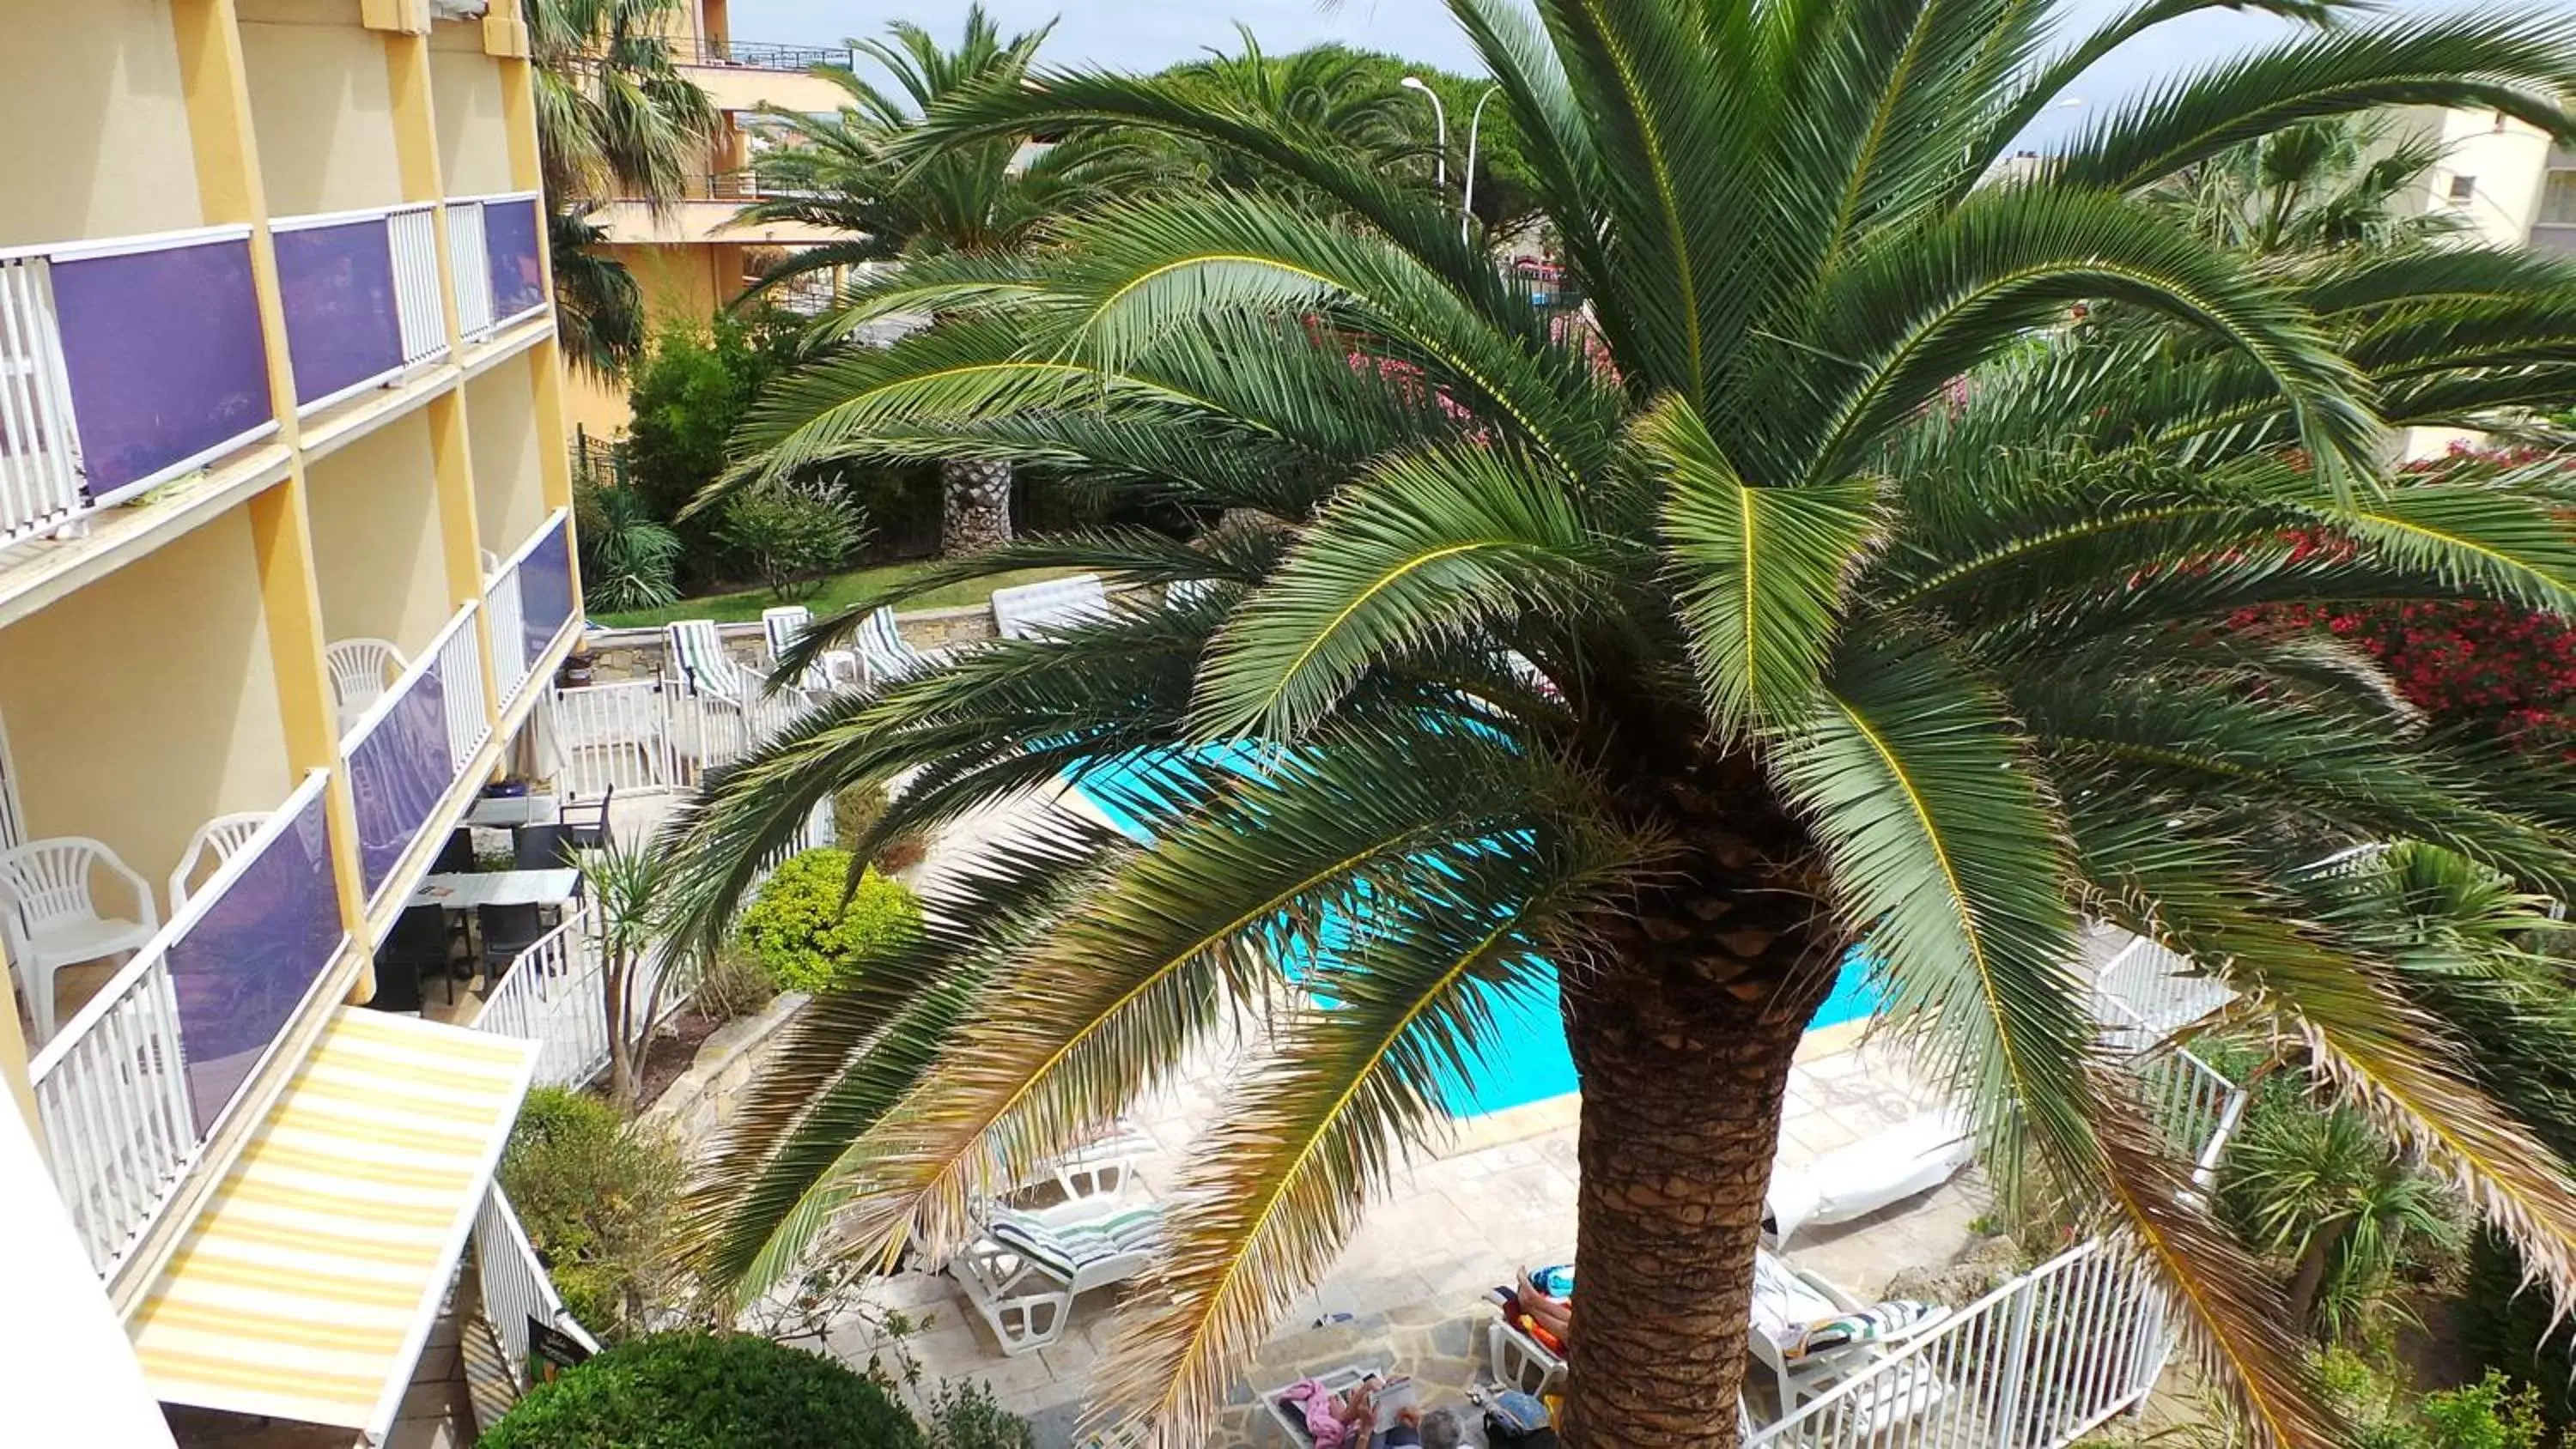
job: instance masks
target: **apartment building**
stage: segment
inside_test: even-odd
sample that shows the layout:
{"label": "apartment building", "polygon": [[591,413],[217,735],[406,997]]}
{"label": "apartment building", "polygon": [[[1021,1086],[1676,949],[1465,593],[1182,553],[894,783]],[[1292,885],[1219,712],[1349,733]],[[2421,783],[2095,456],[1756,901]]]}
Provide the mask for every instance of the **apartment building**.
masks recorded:
{"label": "apartment building", "polygon": [[2435,141],[2443,153],[2417,203],[2423,210],[2453,214],[2481,239],[2494,244],[2576,251],[2576,153],[2554,144],[2542,130],[2493,111],[2445,111],[2417,107],[2405,113],[2405,130]]}
{"label": "apartment building", "polygon": [[[657,210],[635,201],[612,202],[590,218],[611,238],[607,253],[627,266],[639,283],[656,330],[671,320],[697,324],[740,294],[763,251],[803,247],[844,238],[839,231],[791,223],[733,224],[742,206],[760,195],[752,168],[764,107],[818,114],[836,113],[846,97],[838,86],[811,73],[816,65],[849,66],[853,56],[847,48],[780,44],[733,38],[726,0],[692,0],[684,9],[685,31],[672,39],[683,72],[708,94],[721,116],[700,173],[679,202]],[[629,415],[623,385],[575,373],[570,416],[589,436],[612,437],[623,432]]]}
{"label": "apartment building", "polygon": [[[513,0],[90,0],[15,7],[0,58],[0,117],[17,141],[0,160],[0,938],[16,1009],[0,1012],[0,1075],[45,1171],[0,1170],[0,1217],[12,1224],[11,1284],[47,1222],[67,1222],[98,1304],[11,1299],[12,1319],[76,1322],[100,1308],[122,1326],[153,1399],[384,1438],[468,1240],[496,1204],[487,1187],[537,1048],[386,1009],[418,985],[379,976],[378,952],[442,848],[523,746],[529,715],[581,631],[560,359],[552,328],[527,38]],[[78,1392],[78,1375],[10,1394]]]}

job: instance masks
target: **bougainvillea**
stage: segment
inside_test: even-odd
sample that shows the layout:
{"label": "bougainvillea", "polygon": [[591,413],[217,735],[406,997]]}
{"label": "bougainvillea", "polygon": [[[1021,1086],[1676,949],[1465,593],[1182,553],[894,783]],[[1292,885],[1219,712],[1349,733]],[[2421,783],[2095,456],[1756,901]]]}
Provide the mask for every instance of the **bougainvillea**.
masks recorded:
{"label": "bougainvillea", "polygon": [[2531,745],[2563,747],[2576,739],[2576,630],[2558,618],[2502,604],[2477,601],[2348,606],[2285,606],[2269,613],[2270,624],[2319,628],[2367,652],[2387,671],[2400,693],[2439,724],[2466,727]]}

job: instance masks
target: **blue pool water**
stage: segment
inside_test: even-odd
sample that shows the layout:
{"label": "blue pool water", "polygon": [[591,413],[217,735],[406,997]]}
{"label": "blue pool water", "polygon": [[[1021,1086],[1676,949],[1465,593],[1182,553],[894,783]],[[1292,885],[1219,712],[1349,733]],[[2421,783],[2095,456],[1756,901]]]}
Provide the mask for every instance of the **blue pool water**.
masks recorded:
{"label": "blue pool water", "polygon": [[[1443,1073],[1443,1106],[1456,1118],[1481,1115],[1574,1092],[1579,1086],[1558,1011],[1555,974],[1550,967],[1528,976],[1520,989],[1486,988],[1497,1040],[1506,1045],[1469,1074]],[[1142,842],[1153,839],[1139,812],[1167,796],[1150,757],[1133,757],[1088,768],[1075,786],[1117,829]],[[1835,986],[1809,1026],[1815,1030],[1877,1015],[1884,999],[1865,957],[1856,950],[1843,964]],[[1257,751],[1251,746],[1229,746],[1217,758],[1228,767],[1251,772],[1258,768]]]}

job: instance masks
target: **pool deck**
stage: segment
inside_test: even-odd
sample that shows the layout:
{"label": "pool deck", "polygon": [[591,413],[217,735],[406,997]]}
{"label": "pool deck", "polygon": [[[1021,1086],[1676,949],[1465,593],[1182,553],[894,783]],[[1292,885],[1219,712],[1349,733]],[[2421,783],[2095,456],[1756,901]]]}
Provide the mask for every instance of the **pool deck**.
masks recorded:
{"label": "pool deck", "polygon": [[[1312,1290],[1280,1309],[1279,1326],[1209,1445],[1268,1447],[1286,1442],[1252,1395],[1310,1372],[1359,1363],[1411,1374],[1422,1383],[1424,1407],[1459,1406],[1482,1370],[1486,1326],[1496,1316],[1481,1296],[1521,1267],[1571,1260],[1575,1235],[1577,1099],[1569,1094],[1463,1122],[1452,1139],[1416,1160]],[[909,1271],[885,1282],[870,1302],[914,1316],[919,1329],[900,1344],[930,1383],[943,1378],[980,1378],[1004,1406],[1035,1421],[1041,1449],[1069,1445],[1116,1318],[1113,1290],[1086,1296],[1060,1342],[1020,1358],[1004,1358],[948,1278]],[[1782,1164],[1794,1166],[1933,1109],[1938,1096],[1912,1073],[1900,1049],[1866,1039],[1866,1022],[1852,1022],[1810,1034],[1792,1071],[1783,1126]],[[1856,1222],[1803,1232],[1788,1244],[1788,1257],[1863,1297],[1877,1297],[1891,1282],[1991,1256],[1994,1245],[1970,1226],[1986,1211],[1987,1199],[1972,1175]],[[1141,1173],[1146,1196],[1172,1181],[1180,1153],[1216,1113],[1224,1070],[1213,1057],[1132,1114],[1154,1145]],[[1034,798],[966,819],[945,832],[919,874],[934,878],[1055,804]],[[885,1347],[855,1316],[836,1326],[826,1341],[834,1353],[862,1365]]]}

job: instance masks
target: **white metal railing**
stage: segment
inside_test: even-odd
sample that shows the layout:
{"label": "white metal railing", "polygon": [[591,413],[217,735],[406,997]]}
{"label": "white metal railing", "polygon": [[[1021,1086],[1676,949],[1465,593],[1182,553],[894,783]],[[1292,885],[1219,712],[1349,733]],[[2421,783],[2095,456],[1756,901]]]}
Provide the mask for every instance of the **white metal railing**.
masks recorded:
{"label": "white metal railing", "polygon": [[514,699],[529,673],[530,663],[526,647],[524,616],[518,564],[514,558],[486,580],[484,598],[495,685],[504,704]]}
{"label": "white metal railing", "polygon": [[603,964],[596,937],[597,919],[594,907],[583,907],[516,957],[490,992],[474,1024],[477,1029],[543,1044],[535,1079],[539,1084],[575,1088],[588,1084],[610,1064],[610,1050],[603,1001]]}
{"label": "white metal railing", "polygon": [[627,792],[695,787],[708,769],[729,764],[783,730],[816,706],[816,696],[795,687],[767,693],[748,688],[749,699],[694,691],[675,681],[631,681],[583,688],[552,690],[549,702],[569,796],[589,799],[612,789]]}
{"label": "white metal railing", "polygon": [[414,365],[447,352],[448,340],[437,265],[436,208],[424,204],[391,210],[387,217],[388,239],[393,261],[404,364]]}
{"label": "white metal railing", "polygon": [[460,333],[465,341],[478,341],[490,335],[495,322],[485,226],[480,199],[451,199],[445,203],[445,214]]}
{"label": "white metal railing", "polygon": [[491,732],[491,716],[487,699],[478,636],[472,624],[480,605],[470,602],[459,611],[435,646],[441,686],[452,772],[463,772]]}
{"label": "white metal railing", "polygon": [[2234,1000],[2234,993],[2223,983],[2201,972],[2189,958],[2145,937],[2133,936],[2099,970],[2095,982],[2096,1013],[2113,1044],[2138,1051],[2210,1015]]}
{"label": "white metal railing", "polygon": [[478,1212],[473,1233],[477,1279],[483,1311],[512,1374],[514,1391],[530,1382],[531,1319],[569,1335],[589,1351],[596,1352],[601,1346],[568,1311],[497,1183],[488,1192]]}
{"label": "white metal railing", "polygon": [[1747,1446],[1774,1444],[1836,1449],[2054,1449],[2072,1442],[2147,1397],[2172,1348],[2163,1296],[2139,1265],[2095,1241],[2084,1243],[2013,1280],[1745,1438]]}
{"label": "white metal railing", "polygon": [[123,967],[35,1055],[28,1068],[57,1188],[99,1272],[111,1274],[159,1217],[207,1142],[229,1114],[229,1104],[200,1132],[185,1076],[187,1060],[169,954],[215,912],[242,878],[310,810],[325,788],[328,773],[316,770]]}
{"label": "white metal railing", "polygon": [[0,544],[48,534],[75,520],[84,506],[76,429],[50,283],[50,261],[44,256],[0,257]]}

